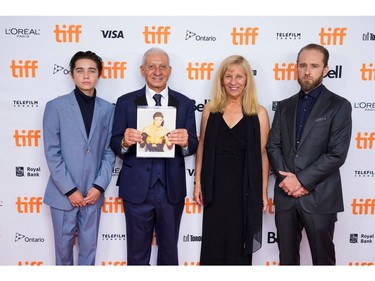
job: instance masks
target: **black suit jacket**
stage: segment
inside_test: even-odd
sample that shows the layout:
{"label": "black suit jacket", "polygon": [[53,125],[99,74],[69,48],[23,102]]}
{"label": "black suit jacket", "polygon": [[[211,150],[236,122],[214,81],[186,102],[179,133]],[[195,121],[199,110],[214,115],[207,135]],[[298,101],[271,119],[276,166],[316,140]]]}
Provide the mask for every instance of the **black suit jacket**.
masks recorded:
{"label": "black suit jacket", "polygon": [[280,170],[294,173],[305,188],[309,191],[308,195],[303,196],[299,199],[302,207],[306,212],[323,214],[336,213],[344,210],[341,179],[339,168],[344,164],[349,148],[352,128],[351,105],[348,100],[333,93],[324,87],[308,118],[298,147],[295,148],[296,115],[298,100],[298,94],[279,102],[274,117],[267,146],[269,160],[276,177],[274,193],[274,200],[276,207],[283,209],[290,209],[296,199],[284,193],[282,189],[277,186],[284,178],[278,173]]}

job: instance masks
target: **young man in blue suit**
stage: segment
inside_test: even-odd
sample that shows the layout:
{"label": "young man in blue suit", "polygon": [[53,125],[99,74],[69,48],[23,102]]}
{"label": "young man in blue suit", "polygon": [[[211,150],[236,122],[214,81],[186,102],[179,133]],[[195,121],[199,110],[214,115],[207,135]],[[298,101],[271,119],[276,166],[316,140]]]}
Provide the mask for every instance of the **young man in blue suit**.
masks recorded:
{"label": "young man in blue suit", "polygon": [[[178,265],[178,253],[177,248],[180,224],[186,193],[185,166],[184,157],[192,155],[196,152],[198,141],[196,131],[194,104],[192,100],[168,87],[167,83],[172,71],[168,54],[160,48],[152,48],[144,54],[140,69],[142,76],[146,79],[146,84],[143,88],[119,97],[116,104],[113,128],[112,133],[111,146],[115,153],[123,159],[123,165],[119,177],[119,195],[124,201],[127,237],[127,265],[148,265],[150,261],[151,247],[153,236],[155,230],[158,247],[157,265]],[[175,145],[175,156],[171,158],[136,158],[136,144],[143,142],[141,130],[137,130],[137,106],[172,106],[177,109],[176,122],[176,129],[171,131],[168,135],[169,141]]]}
{"label": "young man in blue suit", "polygon": [[109,145],[113,120],[114,106],[110,103],[98,97],[95,87],[102,72],[102,59],[91,51],[84,52],[80,51],[73,56],[70,62],[70,71],[76,87],[71,93],[51,100],[46,105],[43,120],[43,131],[45,155],[50,172],[50,175],[44,197],[44,203],[50,206],[54,232],[56,265],[73,265],[73,246],[77,230],[79,248],[78,265],[94,265],[101,209],[104,199],[104,192],[110,182],[115,161],[115,156]]}
{"label": "young man in blue suit", "polygon": [[336,265],[335,250],[333,240],[335,224],[337,220],[337,213],[344,210],[340,168],[345,162],[349,148],[352,128],[351,105],[348,100],[330,91],[321,83],[328,70],[329,51],[321,45],[309,44],[301,49],[297,57],[298,82],[301,87],[300,92],[278,103],[273,121],[267,146],[269,160],[276,177],[274,193],[275,210],[275,218],[280,261],[280,265],[300,265],[300,256],[299,252],[303,229],[305,229],[311,252],[313,265]]}

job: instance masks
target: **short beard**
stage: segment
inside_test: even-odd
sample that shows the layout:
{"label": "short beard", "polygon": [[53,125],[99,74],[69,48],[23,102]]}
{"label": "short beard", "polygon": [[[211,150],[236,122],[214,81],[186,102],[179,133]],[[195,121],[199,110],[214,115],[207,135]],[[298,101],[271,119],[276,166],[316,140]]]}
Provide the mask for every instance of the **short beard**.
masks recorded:
{"label": "short beard", "polygon": [[322,83],[323,79],[323,75],[316,80],[311,82],[309,81],[303,81],[299,78],[298,77],[298,82],[300,85],[302,90],[306,93],[307,93],[314,89]]}

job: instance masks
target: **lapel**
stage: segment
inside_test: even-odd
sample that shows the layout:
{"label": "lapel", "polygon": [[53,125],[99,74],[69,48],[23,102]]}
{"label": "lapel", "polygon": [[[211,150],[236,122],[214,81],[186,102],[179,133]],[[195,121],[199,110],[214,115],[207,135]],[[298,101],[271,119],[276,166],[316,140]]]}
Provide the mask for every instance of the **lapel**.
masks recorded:
{"label": "lapel", "polygon": [[294,114],[286,114],[286,117],[287,121],[285,125],[287,131],[288,130],[290,145],[295,151],[295,145],[296,125],[296,114],[299,96],[298,93],[292,97],[291,98],[287,104],[286,109],[286,113],[292,112]]}
{"label": "lapel", "polygon": [[100,118],[100,112],[101,112],[99,103],[99,99],[97,98],[96,97],[95,102],[93,116],[90,131],[88,142],[92,141],[91,140],[97,125]]}
{"label": "lapel", "polygon": [[81,133],[86,142],[88,141],[87,135],[84,123],[80,109],[74,93],[74,90],[70,95],[70,102],[73,113],[74,116]]}
{"label": "lapel", "polygon": [[168,88],[168,106],[171,106],[176,108],[176,109],[178,113],[179,102],[176,98],[173,90],[172,90]]}
{"label": "lapel", "polygon": [[321,115],[329,105],[330,103],[330,96],[331,98],[330,92],[325,89],[327,88],[323,88],[321,93],[319,97],[313,107],[310,113],[306,122],[305,127],[302,134],[299,146],[298,146],[297,150],[299,149],[306,139],[315,122]]}
{"label": "lapel", "polygon": [[137,94],[137,99],[136,97],[135,102],[136,106],[145,106],[149,105],[147,103],[146,94],[145,90],[146,92],[146,86],[143,87],[143,88],[139,90]]}

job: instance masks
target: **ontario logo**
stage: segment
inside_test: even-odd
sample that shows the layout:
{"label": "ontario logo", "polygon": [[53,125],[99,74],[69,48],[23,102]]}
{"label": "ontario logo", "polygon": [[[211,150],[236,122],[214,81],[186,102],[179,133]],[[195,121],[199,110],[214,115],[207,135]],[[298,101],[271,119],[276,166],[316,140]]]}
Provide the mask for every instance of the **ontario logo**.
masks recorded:
{"label": "ontario logo", "polygon": [[188,30],[186,30],[185,39],[185,41],[190,40],[188,39],[194,38],[196,42],[197,41],[216,41],[216,37],[214,36],[200,35],[192,31]]}
{"label": "ontario logo", "polygon": [[70,74],[70,70],[65,68],[65,67],[55,64],[54,65],[53,70],[53,74],[56,74],[61,72],[66,75],[69,75]]}
{"label": "ontario logo", "polygon": [[37,243],[41,243],[45,241],[44,238],[38,237],[29,237],[23,234],[17,233],[15,235],[15,242],[18,242],[22,240],[25,242],[30,243],[28,242]]}

